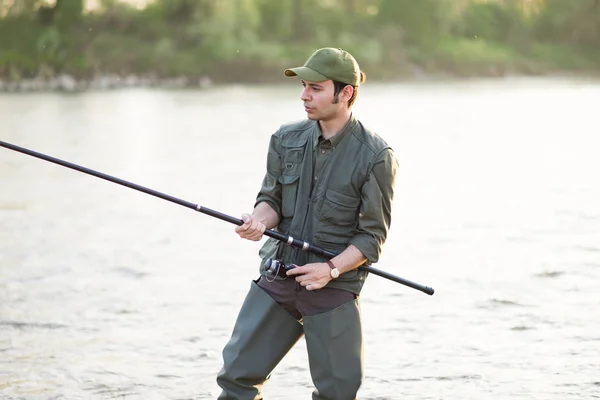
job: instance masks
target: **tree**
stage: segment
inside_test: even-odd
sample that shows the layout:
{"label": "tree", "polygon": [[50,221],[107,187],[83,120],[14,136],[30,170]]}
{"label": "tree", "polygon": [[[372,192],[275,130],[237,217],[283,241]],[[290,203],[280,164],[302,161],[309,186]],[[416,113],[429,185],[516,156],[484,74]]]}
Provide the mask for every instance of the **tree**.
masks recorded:
{"label": "tree", "polygon": [[437,41],[444,30],[443,15],[447,11],[448,3],[438,0],[421,0],[417,1],[407,0],[381,0],[379,11],[378,18],[381,23],[393,25],[402,29],[403,36],[407,43],[423,47],[429,47]]}
{"label": "tree", "polygon": [[6,14],[10,16],[23,15],[33,15],[36,8],[39,4],[39,0],[18,0],[9,5],[4,5],[3,8],[7,7]]}
{"label": "tree", "polygon": [[60,27],[67,28],[72,25],[78,22],[81,18],[83,14],[84,0],[56,0],[56,6],[55,6],[58,16],[58,23]]}

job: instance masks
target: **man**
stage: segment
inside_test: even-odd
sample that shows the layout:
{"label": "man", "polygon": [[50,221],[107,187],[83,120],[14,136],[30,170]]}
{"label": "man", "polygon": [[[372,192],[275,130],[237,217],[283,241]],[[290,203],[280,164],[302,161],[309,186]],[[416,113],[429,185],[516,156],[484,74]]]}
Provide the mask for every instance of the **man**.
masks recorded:
{"label": "man", "polygon": [[[240,237],[256,241],[261,239],[265,229],[273,229],[338,253],[332,260],[296,249],[269,237],[259,253],[262,258],[259,280],[254,281],[241,309],[230,340],[223,351],[224,365],[216,380],[223,390],[219,399],[262,399],[261,388],[274,368],[301,337],[305,335],[311,375],[315,388],[313,399],[354,400],[363,378],[362,354],[362,332],[358,297],[367,274],[357,267],[377,262],[390,225],[394,183],[397,162],[390,147],[378,136],[367,129],[352,115],[352,108],[359,86],[366,79],[355,59],[347,52],[340,49],[324,48],[313,53],[304,66],[285,70],[285,76],[297,76],[304,87],[301,96],[308,119],[300,122],[284,125],[271,137],[267,159],[267,169],[252,215],[243,214],[244,224],[234,229]],[[282,277],[265,267],[267,259],[277,259],[288,265],[296,265]]]}

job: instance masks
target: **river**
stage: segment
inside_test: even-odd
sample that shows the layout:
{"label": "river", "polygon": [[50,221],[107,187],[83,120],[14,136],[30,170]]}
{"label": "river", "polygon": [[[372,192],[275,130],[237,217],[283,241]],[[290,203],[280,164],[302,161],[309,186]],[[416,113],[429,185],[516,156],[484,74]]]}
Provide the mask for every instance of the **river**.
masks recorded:
{"label": "river", "polygon": [[[362,399],[600,399],[600,184],[599,128],[600,82],[566,78],[511,79],[364,84],[354,113],[389,142],[400,162],[392,227],[377,268],[435,288],[433,297],[371,274],[361,294],[365,341],[365,380],[358,396]],[[221,365],[221,354],[251,280],[257,276],[259,244],[238,239],[232,225],[157,198],[0,147],[0,399],[215,399],[219,391],[214,379]],[[127,90],[73,94],[0,94],[0,139],[107,173],[234,216],[250,211],[264,171],[269,136],[283,123],[304,118],[299,86],[233,86],[202,90]],[[264,391],[267,399],[309,399],[312,388],[304,342],[300,341],[274,372]]]}

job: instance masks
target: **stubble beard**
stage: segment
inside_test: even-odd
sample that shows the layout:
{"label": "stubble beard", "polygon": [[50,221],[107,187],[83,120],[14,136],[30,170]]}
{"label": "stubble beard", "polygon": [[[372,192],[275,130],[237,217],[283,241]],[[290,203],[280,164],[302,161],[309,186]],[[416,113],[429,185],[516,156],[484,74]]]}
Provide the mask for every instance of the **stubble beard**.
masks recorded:
{"label": "stubble beard", "polygon": [[[314,115],[316,116],[307,115],[307,118],[311,120],[320,121],[326,121],[335,118],[336,114],[335,112],[332,112],[328,115]],[[339,99],[339,94],[333,97],[331,104],[338,104],[340,100]]]}

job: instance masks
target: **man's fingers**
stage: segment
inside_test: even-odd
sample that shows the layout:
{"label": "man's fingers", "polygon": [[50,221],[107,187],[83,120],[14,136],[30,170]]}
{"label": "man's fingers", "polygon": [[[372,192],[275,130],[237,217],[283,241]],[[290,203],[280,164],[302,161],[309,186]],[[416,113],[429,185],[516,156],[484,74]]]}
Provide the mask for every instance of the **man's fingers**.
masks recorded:
{"label": "man's fingers", "polygon": [[296,267],[287,271],[287,275],[289,276],[300,275],[305,273],[305,267]]}
{"label": "man's fingers", "polygon": [[242,215],[242,220],[244,223],[244,224],[240,226],[244,228],[244,230],[248,230],[255,222],[252,219],[251,215],[246,213],[245,213],[243,214]]}
{"label": "man's fingers", "polygon": [[235,227],[235,232],[237,233],[241,233],[246,231],[249,229],[250,225],[248,222],[244,222],[243,224]]}
{"label": "man's fingers", "polygon": [[243,222],[243,224],[235,228],[235,232],[239,234],[243,238],[249,239],[255,233],[254,231],[258,228],[261,223],[253,220],[251,215],[247,213],[243,213],[241,218]]}
{"label": "man's fingers", "polygon": [[237,226],[235,229],[235,230],[237,233],[241,233],[247,231],[249,227],[247,224],[242,224],[244,225]]}
{"label": "man's fingers", "polygon": [[305,286],[306,289],[310,291],[313,290],[317,290],[322,288],[323,286],[323,285],[317,282],[313,283],[312,283]]}
{"label": "man's fingers", "polygon": [[306,281],[309,281],[313,279],[309,274],[304,274],[296,276],[295,280],[300,283],[302,283]]}
{"label": "man's fingers", "polygon": [[256,232],[248,236],[248,238],[254,241],[257,241],[261,239],[263,235],[259,232]]}

